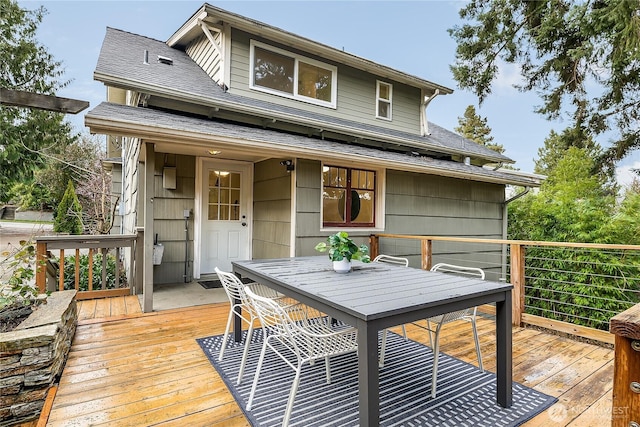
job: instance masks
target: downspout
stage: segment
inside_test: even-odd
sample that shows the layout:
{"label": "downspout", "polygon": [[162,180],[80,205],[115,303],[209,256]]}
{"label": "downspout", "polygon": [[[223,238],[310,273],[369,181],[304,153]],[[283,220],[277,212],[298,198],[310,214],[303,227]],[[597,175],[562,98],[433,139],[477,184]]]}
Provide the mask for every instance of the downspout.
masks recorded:
{"label": "downspout", "polygon": [[[508,199],[503,203],[503,211],[502,234],[502,239],[507,241],[508,233],[508,204],[526,195],[531,189],[531,187],[526,186],[523,192],[519,193]],[[501,277],[501,280],[506,281],[507,259],[507,245],[503,243],[502,248]]]}
{"label": "downspout", "polygon": [[431,101],[440,93],[439,89],[436,89],[430,97],[424,96],[424,100],[421,106],[421,114],[422,132],[422,136],[426,136],[429,135],[428,122],[426,115],[426,110]]}

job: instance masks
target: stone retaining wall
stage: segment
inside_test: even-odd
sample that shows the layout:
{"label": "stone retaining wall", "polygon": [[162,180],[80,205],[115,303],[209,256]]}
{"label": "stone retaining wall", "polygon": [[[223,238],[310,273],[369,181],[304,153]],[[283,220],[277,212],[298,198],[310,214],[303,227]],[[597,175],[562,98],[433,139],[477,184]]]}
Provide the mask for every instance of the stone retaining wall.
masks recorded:
{"label": "stone retaining wall", "polygon": [[40,306],[12,332],[0,333],[0,426],[11,425],[38,417],[45,401],[48,390],[59,378],[65,363],[77,325],[76,290],[55,292],[48,297],[46,304]]}

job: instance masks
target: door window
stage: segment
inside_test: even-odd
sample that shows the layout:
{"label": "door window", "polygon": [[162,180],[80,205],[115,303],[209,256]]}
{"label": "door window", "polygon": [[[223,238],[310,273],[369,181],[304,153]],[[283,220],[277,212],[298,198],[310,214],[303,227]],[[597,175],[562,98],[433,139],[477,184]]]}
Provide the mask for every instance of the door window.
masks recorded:
{"label": "door window", "polygon": [[222,221],[238,221],[240,218],[240,203],[241,197],[240,190],[240,173],[227,171],[209,170],[208,207],[208,219]]}

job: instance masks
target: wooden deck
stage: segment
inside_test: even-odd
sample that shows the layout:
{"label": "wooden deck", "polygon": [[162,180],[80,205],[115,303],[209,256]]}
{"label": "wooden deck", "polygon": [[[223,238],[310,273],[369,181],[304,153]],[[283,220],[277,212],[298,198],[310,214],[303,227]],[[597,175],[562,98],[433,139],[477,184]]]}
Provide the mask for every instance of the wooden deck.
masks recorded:
{"label": "wooden deck", "polygon": [[[82,426],[93,425],[124,426],[245,426],[249,425],[235,401],[197,344],[195,338],[223,333],[229,304],[218,304],[144,314],[130,301],[122,297],[122,301],[104,300],[82,302],[79,310],[81,317],[69,356],[46,422],[47,426]],[[513,328],[513,380],[560,398],[559,403],[524,425],[526,426],[610,426],[613,371],[613,350],[529,329]],[[476,365],[473,343],[468,323],[447,325],[443,330],[442,351]],[[488,370],[495,371],[495,338],[493,321],[483,317],[478,324],[485,365]],[[423,325],[406,325],[410,339],[429,342]],[[46,413],[39,424],[45,425]]]}

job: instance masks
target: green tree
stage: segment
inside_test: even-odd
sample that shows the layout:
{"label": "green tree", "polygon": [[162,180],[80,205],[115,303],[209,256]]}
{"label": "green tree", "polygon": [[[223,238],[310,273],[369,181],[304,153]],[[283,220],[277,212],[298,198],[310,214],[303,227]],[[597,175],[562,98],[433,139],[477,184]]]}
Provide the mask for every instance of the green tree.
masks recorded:
{"label": "green tree", "polygon": [[[62,74],[61,63],[56,61],[36,39],[36,30],[45,13],[44,7],[31,11],[21,8],[14,0],[0,0],[0,79],[0,87],[10,89],[52,95],[59,89],[65,86],[67,82],[60,81]],[[41,154],[43,150],[55,151],[60,144],[65,144],[73,137],[69,123],[65,122],[62,114],[40,110],[16,107],[0,106],[0,185],[0,202],[8,201],[10,188],[17,182],[29,183],[33,182],[34,172],[45,164],[46,160]]]}
{"label": "green tree", "polygon": [[591,0],[575,2],[567,0],[532,1],[518,0],[472,0],[458,12],[466,24],[448,30],[457,42],[456,61],[451,68],[459,87],[473,90],[482,102],[491,92],[491,84],[499,74],[499,66],[503,63],[518,65],[525,82],[517,88],[523,91],[534,90],[541,94],[543,104],[535,111],[555,119],[567,111],[571,115],[575,127],[583,127],[596,136],[608,132],[615,135],[613,146],[605,152],[603,167],[611,167],[614,161],[622,158],[631,151],[640,147],[640,44],[640,2],[636,0],[621,0],[611,1]]}
{"label": "green tree", "polygon": [[483,118],[476,113],[476,109],[473,105],[469,105],[465,110],[463,117],[458,117],[458,126],[453,129],[464,137],[501,154],[505,151],[503,146],[492,142],[494,138],[491,134],[492,129],[487,125],[487,118]]}
{"label": "green tree", "polygon": [[83,234],[82,209],[75,191],[74,185],[70,179],[67,188],[63,197],[57,208],[57,212],[54,221],[54,231],[57,232],[68,233],[74,235]]}
{"label": "green tree", "polygon": [[[640,217],[636,214],[640,204],[640,197],[629,196],[621,208],[617,208],[615,196],[609,191],[607,176],[592,173],[597,160],[593,150],[572,146],[563,151],[559,150],[553,158],[553,167],[548,168],[548,177],[537,193],[531,193],[512,203],[509,208],[508,230],[509,238],[521,240],[600,243],[624,243],[635,237],[640,230]],[[527,288],[525,297],[528,313],[603,329],[607,328],[611,315],[622,311],[638,302],[638,282],[629,279],[637,276],[640,260],[633,252],[621,258],[618,254],[605,250],[575,249],[531,246],[527,251]],[[589,307],[589,314],[585,317],[585,307]]]}

